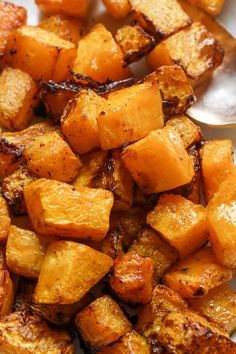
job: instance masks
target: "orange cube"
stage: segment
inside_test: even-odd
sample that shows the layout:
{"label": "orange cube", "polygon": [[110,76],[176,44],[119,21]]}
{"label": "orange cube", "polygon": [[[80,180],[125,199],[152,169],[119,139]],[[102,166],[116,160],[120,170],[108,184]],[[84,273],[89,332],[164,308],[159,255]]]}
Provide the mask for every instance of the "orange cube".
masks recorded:
{"label": "orange cube", "polygon": [[81,17],[85,17],[86,15],[89,3],[89,0],[35,0],[36,4],[38,5],[41,10],[47,14],[58,14],[58,13],[72,16]]}
{"label": "orange cube", "polygon": [[213,16],[215,16],[220,13],[221,10],[223,5],[224,5],[225,0],[188,0],[190,3],[191,4],[195,6],[200,8],[210,15]]}
{"label": "orange cube", "polygon": [[163,127],[164,123],[162,109],[162,101],[159,89],[156,83],[152,82],[147,82],[135,85],[109,94],[107,102],[97,119],[101,146],[103,150],[107,150],[117,148],[128,142],[132,142],[144,137],[151,131]]}
{"label": "orange cube", "polygon": [[188,183],[192,180],[194,173],[193,165],[191,160],[178,133],[172,127],[167,127],[151,132],[148,136],[133,144],[124,149],[123,153],[121,155],[126,167],[145,194],[153,194],[169,190]]}
{"label": "orange cube", "polygon": [[154,229],[170,244],[177,250],[181,258],[183,258],[200,248],[207,240],[207,235],[208,231],[206,219],[206,209],[201,205],[195,204],[179,195],[170,194],[166,194],[161,196],[155,209],[147,215],[147,223]]}
{"label": "orange cube", "polygon": [[1,194],[0,195],[0,241],[4,241],[6,240],[10,229],[11,221],[8,210],[7,204],[5,200]]}
{"label": "orange cube", "polygon": [[128,0],[103,0],[104,5],[106,6],[107,10],[112,17],[117,20],[120,20],[125,18],[126,17],[127,17],[131,10],[131,8]]}
{"label": "orange cube", "polygon": [[89,33],[80,40],[78,44],[77,57],[73,66],[73,71],[76,73],[88,76],[98,81],[103,82],[107,81],[108,79],[113,81],[120,80],[130,77],[130,72],[128,68],[126,68],[122,51],[114,39],[111,33],[107,30],[103,24],[96,24]]}

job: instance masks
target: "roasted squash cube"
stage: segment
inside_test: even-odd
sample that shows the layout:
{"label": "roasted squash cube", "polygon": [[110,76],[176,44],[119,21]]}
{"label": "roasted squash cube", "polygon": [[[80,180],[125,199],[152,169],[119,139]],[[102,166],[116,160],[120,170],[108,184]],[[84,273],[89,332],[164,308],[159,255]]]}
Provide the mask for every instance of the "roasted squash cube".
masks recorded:
{"label": "roasted squash cube", "polygon": [[113,344],[108,346],[101,350],[96,353],[99,354],[150,354],[150,348],[148,344],[144,338],[136,332],[133,330],[129,332],[128,332],[123,336],[118,341]]}
{"label": "roasted squash cube", "polygon": [[115,260],[114,265],[113,273],[110,279],[110,285],[112,288],[121,299],[126,302],[136,304],[141,303],[146,304],[151,300],[153,285],[154,267],[154,263],[152,259],[148,257],[142,257],[135,253],[129,253],[119,257]]}
{"label": "roasted squash cube", "polygon": [[84,154],[88,152],[94,148],[100,147],[100,142],[97,122],[97,118],[106,103],[105,99],[104,99],[91,90],[83,90],[78,93],[74,99],[69,102],[65,109],[61,119],[62,130],[68,140],[70,145],[74,151],[80,154]]}
{"label": "roasted squash cube", "polygon": [[129,0],[131,6],[134,13],[134,17],[138,20],[139,23],[146,31],[155,36],[157,42],[187,26],[191,23],[191,20],[187,14],[183,11],[181,7],[176,0],[159,0],[157,5],[156,0]]}
{"label": "roasted squash cube", "polygon": [[126,17],[127,17],[131,10],[131,8],[128,0],[103,0],[104,5],[106,6],[107,10],[112,17],[117,20],[120,20],[125,18]]}
{"label": "roasted squash cube", "polygon": [[89,3],[89,0],[39,0],[35,0],[36,4],[38,5],[41,10],[47,14],[64,14],[72,16],[81,17],[85,17],[86,15]]}
{"label": "roasted squash cube", "polygon": [[127,63],[131,63],[137,61],[150,52],[153,48],[155,44],[153,37],[148,34],[138,25],[134,26],[126,25],[117,30],[115,38],[121,49],[124,55],[124,58]]}
{"label": "roasted squash cube", "polygon": [[[73,43],[64,40],[54,34],[39,27],[25,26],[11,34],[8,40],[6,51],[6,63],[14,68],[18,68],[26,72],[35,80],[47,80],[62,81],[66,79],[70,76],[68,68],[71,67],[76,55],[76,47]],[[14,52],[14,55],[10,54]]]}
{"label": "roasted squash cube", "polygon": [[194,81],[194,84],[202,76],[207,77],[217,67],[222,63],[224,53],[223,49],[219,43],[201,22],[194,22],[192,25],[171,36],[156,46],[147,58],[149,65],[154,69],[164,65],[169,65],[178,64],[183,68],[188,78]]}
{"label": "roasted squash cube", "polygon": [[35,303],[54,304],[69,304],[74,303],[82,299],[85,294],[100,280],[108,273],[113,264],[113,260],[108,256],[85,245],[69,241],[54,241],[48,247],[47,252],[44,258],[34,296]]}
{"label": "roasted squash cube", "polygon": [[210,15],[213,16],[215,16],[220,13],[220,12],[225,1],[226,0],[188,0],[190,3],[191,4],[200,8]]}
{"label": "roasted squash cube", "polygon": [[21,130],[27,127],[32,117],[33,107],[35,103],[37,88],[34,82],[28,74],[18,69],[7,68],[3,70],[0,76],[0,123],[2,127],[11,130]]}
{"label": "roasted squash cube", "polygon": [[96,24],[89,33],[80,40],[78,44],[77,56],[73,66],[73,71],[76,73],[88,76],[98,81],[103,82],[107,81],[108,79],[113,81],[125,79],[130,76],[130,71],[125,66],[123,54],[120,48],[109,31],[101,24]]}
{"label": "roasted squash cube", "polygon": [[170,244],[178,251],[180,257],[183,258],[197,250],[207,241],[207,235],[208,231],[206,217],[206,209],[201,205],[195,204],[179,195],[169,194],[163,194],[160,198],[154,210],[147,215],[147,223],[155,230]]}
{"label": "roasted squash cube", "polygon": [[236,204],[236,191],[235,187],[236,183],[236,168],[233,172],[225,181],[223,181],[218,190],[214,196],[211,200],[207,207],[207,217],[209,233],[209,238],[215,254],[219,262],[224,265],[229,267],[236,268],[236,236],[235,238],[236,228],[235,210]]}
{"label": "roasted squash cube", "polygon": [[86,308],[76,316],[75,323],[77,328],[83,339],[90,348],[97,348],[105,346],[112,343],[116,341],[125,334],[132,329],[132,326],[121,310],[117,303],[109,296],[105,295],[97,299],[93,302]]}
{"label": "roasted squash cube", "polygon": [[39,179],[28,186],[24,190],[24,194],[29,215],[36,231],[40,234],[47,236],[72,237],[90,239],[99,241],[105,237],[109,228],[109,219],[110,213],[113,203],[113,196],[111,192],[100,189],[92,189],[78,186],[76,187],[56,181],[43,179]]}
{"label": "roasted squash cube", "polygon": [[0,241],[5,241],[7,238],[10,227],[11,221],[8,210],[7,204],[5,200],[1,194],[0,195]]}
{"label": "roasted squash cube", "polygon": [[15,294],[15,287],[13,282],[10,276],[10,274],[8,270],[0,270],[0,316],[5,315],[11,312]]}
{"label": "roasted squash cube", "polygon": [[223,284],[209,291],[207,295],[206,295],[201,298],[195,299],[189,299],[189,303],[192,308],[196,311],[203,315],[208,317],[211,320],[220,324],[224,325],[229,333],[230,335],[236,328],[236,294],[232,290],[227,284]]}
{"label": "roasted squash cube", "polygon": [[165,127],[165,128],[154,131],[144,138],[137,142],[125,148],[121,155],[126,167],[130,172],[134,179],[145,194],[153,194],[169,190],[188,183],[192,180],[194,174],[193,165],[191,160],[178,133],[171,127]]}
{"label": "roasted squash cube", "polygon": [[204,187],[204,192],[206,201],[209,202],[214,195],[217,191],[220,185],[227,177],[233,169],[233,145],[231,140],[227,139],[220,140],[206,141],[201,149],[200,148],[201,165]]}
{"label": "roasted squash cube", "polygon": [[80,159],[73,153],[69,146],[58,133],[51,131],[40,137],[37,137],[34,141],[29,147],[24,150],[24,155],[27,160],[27,165],[30,171],[34,173],[36,176],[44,178],[52,179],[68,183],[73,181],[78,174],[82,166]]}
{"label": "roasted squash cube", "polygon": [[18,311],[2,317],[0,321],[0,353],[9,354],[27,354],[43,354],[47,353],[56,354],[73,354],[75,349],[69,333],[63,330],[56,330],[49,327],[46,322],[36,315],[32,315],[26,311]]}
{"label": "roasted squash cube", "polygon": [[156,83],[152,82],[146,82],[111,93],[108,97],[107,102],[97,119],[100,139],[102,150],[107,150],[117,148],[128,142],[133,142],[142,138],[152,131],[163,127],[162,101],[159,89]]}
{"label": "roasted squash cube", "polygon": [[8,267],[12,272],[21,276],[32,278],[38,278],[44,257],[46,253],[49,240],[43,237],[38,235],[34,232],[29,230],[23,229],[17,227],[12,225],[9,232],[7,241],[6,252],[6,258]]}
{"label": "roasted squash cube", "polygon": [[234,273],[232,269],[222,265],[218,262],[211,248],[204,248],[178,262],[169,269],[164,275],[163,280],[165,285],[178,292],[182,297],[187,298],[201,297],[207,294],[209,290],[231,279]]}
{"label": "roasted squash cube", "polygon": [[154,280],[158,283],[164,273],[177,259],[178,255],[174,248],[164,241],[162,239],[155,231],[151,229],[147,229],[132,243],[129,249],[129,252],[135,253],[143,257],[149,257],[153,260],[155,269],[154,276]]}

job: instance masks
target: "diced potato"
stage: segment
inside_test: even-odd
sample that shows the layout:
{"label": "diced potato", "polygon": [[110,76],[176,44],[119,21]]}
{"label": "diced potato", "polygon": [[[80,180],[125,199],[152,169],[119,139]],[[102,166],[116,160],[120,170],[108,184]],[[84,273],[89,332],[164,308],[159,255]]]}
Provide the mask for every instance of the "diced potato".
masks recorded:
{"label": "diced potato", "polygon": [[1,1],[0,4],[0,57],[4,56],[5,52],[5,50],[8,38],[11,32],[12,32],[26,23],[27,15],[25,8],[16,5],[12,3],[8,2]]}
{"label": "diced potato", "polygon": [[183,68],[188,78],[195,82],[204,75],[205,78],[211,74],[213,70],[221,64],[223,59],[224,53],[223,49],[219,43],[201,22],[194,22],[192,25],[171,36],[156,46],[147,58],[149,64],[154,70],[163,65],[169,65],[178,64]]}
{"label": "diced potato", "polygon": [[126,17],[127,17],[131,10],[131,8],[128,0],[103,0],[104,5],[106,6],[107,10],[112,17],[117,20],[120,20],[125,18]]}
{"label": "diced potato", "polygon": [[232,290],[227,284],[223,284],[209,291],[207,295],[197,299],[190,299],[189,302],[190,306],[196,311],[212,320],[212,321],[217,322],[224,325],[230,334],[236,329],[236,294]]}
{"label": "diced potato", "polygon": [[100,280],[108,273],[113,264],[113,260],[108,256],[85,245],[69,241],[56,241],[51,243],[48,247],[46,255],[44,258],[34,296],[35,303],[52,304],[71,304],[81,300],[86,293]]}
{"label": "diced potato", "polygon": [[232,269],[222,265],[218,262],[211,248],[204,248],[187,257],[183,260],[181,260],[171,267],[164,275],[163,280],[165,285],[178,292],[182,297],[187,298],[201,297],[207,294],[209,290],[231,279],[234,273]]}
{"label": "diced potato", "polygon": [[147,215],[147,223],[155,230],[171,245],[177,250],[180,257],[183,258],[197,250],[206,243],[208,231],[206,217],[206,209],[200,204],[195,204],[179,195],[169,194],[163,194],[160,198],[154,210]]}
{"label": "diced potato", "polygon": [[19,168],[19,165],[22,161],[22,151],[23,149],[15,145],[10,143],[3,138],[3,139],[0,140],[0,179],[1,179],[8,175],[12,173]]}
{"label": "diced potato", "polygon": [[125,79],[130,76],[130,71],[125,66],[123,54],[117,43],[115,41],[111,33],[107,30],[103,24],[96,24],[88,34],[79,41],[77,51],[77,56],[73,66],[73,71],[76,73],[88,76],[98,81],[103,82],[107,81],[109,79],[113,81]]}
{"label": "diced potato", "polygon": [[131,63],[137,61],[150,52],[153,48],[155,44],[154,38],[149,35],[138,25],[132,26],[126,25],[117,30],[115,38],[121,49],[124,55],[124,58],[127,63]]}
{"label": "diced potato", "polygon": [[167,314],[163,321],[158,337],[159,342],[164,346],[167,352],[174,353],[188,354],[207,353],[217,354],[222,353],[236,353],[236,344],[229,339],[224,332],[220,331],[217,327],[209,322],[204,318],[196,314],[189,311],[184,312],[178,312]]}
{"label": "diced potato", "polygon": [[115,260],[114,265],[113,273],[110,279],[110,285],[112,288],[121,299],[126,302],[136,304],[140,303],[145,304],[151,300],[153,285],[154,267],[154,263],[152,259],[148,257],[142,257],[135,253],[129,253],[119,257]]}
{"label": "diced potato", "polygon": [[83,23],[78,19],[72,17],[68,17],[61,15],[56,14],[58,15],[53,15],[48,18],[44,19],[40,22],[39,27],[50,32],[52,32],[55,34],[59,37],[67,41],[73,42],[76,46],[80,39],[83,31]]}
{"label": "diced potato", "polygon": [[133,330],[129,332],[128,332],[123,336],[119,339],[119,341],[109,346],[105,347],[101,350],[96,353],[99,354],[150,354],[150,349],[145,339],[136,332]]}
{"label": "diced potato", "polygon": [[109,219],[110,213],[113,203],[113,196],[111,192],[100,189],[92,189],[78,186],[76,187],[56,181],[43,179],[39,179],[24,189],[24,194],[29,215],[37,233],[47,236],[72,237],[99,241],[105,237],[109,228]]}
{"label": "diced potato", "polygon": [[236,231],[236,221],[235,217],[236,199],[236,191],[235,187],[236,183],[236,168],[233,172],[225,181],[223,181],[218,190],[208,205],[207,210],[207,217],[209,233],[209,238],[215,254],[219,262],[224,265],[229,267],[236,268],[236,239],[235,235]]}
{"label": "diced potato", "polygon": [[7,238],[10,227],[11,221],[8,210],[6,201],[5,200],[1,194],[0,195],[0,241],[5,241]]}
{"label": "diced potato", "polygon": [[200,8],[210,15],[213,16],[215,16],[220,13],[220,12],[225,1],[226,0],[188,0],[190,3],[191,4]]}
{"label": "diced potato", "polygon": [[115,259],[120,256],[124,253],[124,249],[122,241],[123,241],[123,236],[119,230],[115,229],[110,229],[108,233],[104,240],[101,243],[100,248],[101,252],[105,253],[106,254],[112,258]]}
{"label": "diced potato", "polygon": [[0,270],[0,316],[5,315],[11,312],[12,307],[14,300],[15,293],[15,289],[14,284],[10,276],[10,274],[8,270]]}
{"label": "diced potato", "polygon": [[137,142],[125,148],[121,155],[126,167],[130,172],[134,179],[145,194],[153,194],[172,189],[190,182],[192,180],[194,173],[192,162],[185,149],[182,141],[178,133],[171,127],[167,127],[151,132],[148,136]]}
{"label": "diced potato", "polygon": [[72,182],[78,174],[82,166],[80,159],[73,153],[70,147],[57,132],[51,132],[46,133],[42,136],[36,138],[30,146],[24,150],[24,156],[26,157],[29,170],[39,177],[57,180],[63,182]]}
{"label": "diced potato", "polygon": [[[67,79],[70,75],[68,69],[72,64],[76,55],[76,47],[73,43],[64,40],[54,34],[39,27],[25,26],[11,34],[8,40],[6,51],[6,63],[14,68],[18,68],[26,72],[35,80],[46,81],[51,79],[58,82]],[[14,51],[14,55],[10,54]]]}
{"label": "diced potato", "polygon": [[31,315],[29,312],[24,311],[20,312],[15,312],[5,316],[0,319],[0,354],[43,354],[47,353],[54,354],[74,354],[74,347],[69,333],[63,330],[53,329],[49,328],[46,322],[36,315]]}
{"label": "diced potato", "polygon": [[32,278],[38,278],[44,257],[46,253],[49,240],[36,234],[35,232],[29,230],[23,229],[17,227],[12,225],[9,232],[7,241],[6,252],[6,256],[7,264],[9,268],[12,272],[21,276]]}
{"label": "diced potato", "polygon": [[27,127],[31,119],[34,104],[35,104],[37,88],[34,82],[28,74],[18,69],[7,68],[3,70],[0,76],[0,123],[2,127],[11,130],[21,130]]}
{"label": "diced potato", "polygon": [[76,152],[80,154],[84,154],[88,152],[94,148],[100,147],[99,133],[98,131],[97,118],[106,103],[105,99],[104,99],[91,90],[83,90],[78,93],[74,99],[69,102],[65,109],[61,119],[62,130],[69,142],[72,149]]}
{"label": "diced potato", "polygon": [[155,268],[154,276],[154,280],[158,283],[160,280],[163,274],[177,259],[178,255],[174,248],[164,241],[161,238],[154,230],[148,229],[142,233],[140,237],[135,240],[131,245],[128,252],[138,253],[137,254],[143,257],[149,257],[153,260]]}
{"label": "diced potato", "polygon": [[150,132],[157,129],[162,128],[164,124],[163,120],[162,105],[162,101],[159,89],[156,83],[152,82],[145,82],[109,94],[106,104],[97,119],[100,139],[102,150],[107,150],[117,148],[128,142],[133,142],[146,136]]}
{"label": "diced potato", "polygon": [[129,0],[131,6],[134,13],[135,19],[137,19],[140,25],[148,32],[155,36],[157,42],[187,26],[191,23],[191,19],[188,16],[182,9],[176,0],[159,0],[157,5],[156,0]]}
{"label": "diced potato", "polygon": [[233,145],[231,140],[227,139],[220,140],[206,141],[201,149],[200,148],[201,165],[204,187],[204,192],[206,201],[209,202],[219,188],[220,184],[224,181],[233,169]]}
{"label": "diced potato", "polygon": [[25,203],[23,191],[25,187],[34,181],[35,177],[31,175],[30,171],[24,166],[20,166],[17,170],[3,179],[1,185],[1,190],[2,194],[7,202],[8,206],[10,210],[13,215],[20,215],[27,214],[27,211]]}
{"label": "diced potato", "polygon": [[36,4],[38,5],[41,10],[47,14],[58,14],[58,13],[72,16],[81,17],[85,17],[86,15],[89,3],[89,0],[35,0]]}
{"label": "diced potato", "polygon": [[201,128],[192,122],[187,116],[183,115],[179,115],[175,116],[166,122],[166,125],[169,126],[173,127],[179,134],[184,142],[185,148],[188,148],[193,145],[200,142],[202,135]]}
{"label": "diced potato", "polygon": [[133,328],[116,302],[109,296],[105,295],[97,299],[93,302],[86,308],[76,316],[75,324],[77,328],[83,339],[90,348],[99,348],[107,345],[112,343],[116,341],[125,334]]}
{"label": "diced potato", "polygon": [[99,152],[91,153],[83,158],[83,168],[74,182],[73,185],[77,186],[81,186],[93,188],[100,188],[109,190],[113,193],[114,197],[114,201],[113,210],[119,211],[128,210],[131,208],[133,200],[133,190],[134,182],[128,170],[125,168],[123,163],[119,156],[119,151],[105,152],[101,151]]}

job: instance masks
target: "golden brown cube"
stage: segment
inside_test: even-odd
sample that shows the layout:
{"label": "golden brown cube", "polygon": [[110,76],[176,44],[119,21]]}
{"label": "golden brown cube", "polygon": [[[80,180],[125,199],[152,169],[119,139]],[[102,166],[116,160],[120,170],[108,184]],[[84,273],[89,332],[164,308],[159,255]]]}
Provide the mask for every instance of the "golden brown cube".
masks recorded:
{"label": "golden brown cube", "polygon": [[43,179],[39,179],[28,186],[24,190],[24,194],[29,215],[36,231],[40,234],[47,236],[72,237],[84,239],[91,239],[97,241],[102,240],[107,234],[109,227],[109,219],[110,213],[113,203],[113,196],[111,192],[100,189],[92,189],[78,186],[76,187],[56,181]]}
{"label": "golden brown cube", "polygon": [[121,157],[124,162],[126,167],[130,172],[134,179],[145,194],[153,194],[172,189],[190,182],[192,179],[194,174],[193,165],[191,160],[178,133],[172,127],[167,127],[151,132],[149,135],[124,149]]}
{"label": "golden brown cube", "polygon": [[160,198],[154,210],[147,215],[147,223],[155,230],[171,245],[177,250],[180,257],[183,258],[199,249],[207,241],[208,227],[207,229],[206,210],[201,204],[195,204],[179,195],[169,194],[163,194]]}
{"label": "golden brown cube", "polygon": [[108,273],[113,264],[113,260],[108,256],[85,245],[69,241],[54,241],[48,247],[47,252],[44,258],[34,296],[34,302],[41,304],[71,304],[81,300],[86,293],[100,280]]}
{"label": "golden brown cube", "polygon": [[102,150],[107,150],[117,148],[128,142],[133,142],[142,138],[152,131],[163,127],[162,101],[159,89],[156,83],[152,82],[144,82],[109,94],[106,104],[97,118],[100,139]]}
{"label": "golden brown cube", "polygon": [[[35,80],[49,80],[51,79],[58,82],[67,79],[70,75],[68,68],[71,67],[76,55],[76,47],[73,43],[64,40],[54,34],[39,27],[25,26],[11,34],[8,40],[6,51],[6,63],[14,68],[18,68],[26,72]],[[10,54],[14,51],[14,55]]]}
{"label": "golden brown cube", "polygon": [[120,256],[124,253],[124,249],[122,241],[123,241],[123,236],[119,230],[115,229],[111,229],[108,233],[104,240],[101,242],[100,247],[101,252],[102,252],[106,254],[112,258],[115,259]]}
{"label": "golden brown cube", "polygon": [[110,285],[112,288],[121,299],[126,302],[136,304],[140,303],[144,304],[148,303],[151,299],[153,286],[154,266],[153,260],[149,257],[142,257],[135,253],[130,252],[117,258],[114,263],[113,273],[110,279]]}
{"label": "golden brown cube", "polygon": [[176,0],[159,0],[158,3],[154,0],[129,0],[131,6],[134,13],[135,19],[137,19],[140,25],[148,32],[155,36],[157,42],[167,37],[183,28],[187,26],[191,23],[191,20],[187,14],[183,11],[181,7]]}
{"label": "golden brown cube", "polygon": [[5,200],[1,194],[0,195],[0,241],[5,241],[7,238],[11,223],[11,221],[8,210],[7,204]]}
{"label": "golden brown cube", "polygon": [[107,345],[112,343],[116,341],[126,333],[132,329],[132,326],[129,322],[116,302],[109,296],[105,295],[97,299],[93,302],[86,308],[76,316],[75,324],[77,328],[83,339],[89,347],[94,348],[99,348]]}
{"label": "golden brown cube", "polygon": [[147,229],[132,243],[129,249],[129,252],[137,253],[139,255],[143,257],[149,257],[153,260],[155,268],[154,277],[155,282],[159,282],[161,277],[164,273],[177,259],[178,255],[174,248],[164,241],[155,231],[151,229]]}
{"label": "golden brown cube", "polygon": [[153,48],[155,44],[154,38],[149,35],[138,25],[132,26],[126,25],[117,30],[115,37],[117,43],[118,43],[124,55],[124,58],[127,63],[131,63],[137,61],[150,52]]}
{"label": "golden brown cube", "polygon": [[103,0],[104,5],[106,6],[107,10],[112,17],[117,20],[120,20],[125,18],[126,17],[127,17],[131,10],[131,8],[128,0]]}
{"label": "golden brown cube", "polygon": [[123,54],[120,48],[114,39],[111,33],[106,29],[104,25],[99,23],[94,26],[90,32],[79,41],[77,51],[77,56],[73,66],[73,71],[76,73],[88,76],[98,81],[103,82],[107,81],[108,79],[113,81],[125,79],[130,76],[130,71],[125,66]]}
{"label": "golden brown cube", "polygon": [[210,15],[213,16],[215,16],[220,13],[220,12],[225,1],[226,0],[188,0],[190,3],[191,4],[200,8]]}
{"label": "golden brown cube", "polygon": [[21,276],[32,278],[38,278],[42,264],[44,258],[46,253],[49,241],[48,239],[38,235],[34,232],[29,230],[23,229],[17,227],[12,225],[9,232],[7,241],[6,252],[6,258],[8,267],[12,272]]}
{"label": "golden brown cube", "polygon": [[27,127],[32,117],[33,111],[33,107],[36,102],[36,98],[37,86],[28,74],[18,69],[7,68],[3,70],[0,76],[0,123],[2,127],[11,130],[21,130]]}
{"label": "golden brown cube", "polygon": [[72,16],[81,17],[85,17],[86,15],[89,3],[89,0],[35,0],[36,4],[38,5],[41,10],[47,14],[58,14],[58,13]]}
{"label": "golden brown cube", "polygon": [[2,317],[0,321],[0,354],[43,354],[47,353],[54,354],[74,354],[74,346],[69,333],[63,330],[50,329],[46,322],[36,315],[32,315],[24,311],[18,311]]}
{"label": "golden brown cube", "polygon": [[233,159],[233,145],[231,139],[224,139],[218,140],[206,141],[201,149],[200,148],[201,165],[204,187],[204,192],[206,201],[209,202],[219,188],[220,184],[225,180],[232,171],[234,162]]}
{"label": "golden brown cube", "polygon": [[207,317],[211,320],[220,324],[224,324],[230,335],[236,328],[236,294],[232,290],[227,284],[223,284],[209,291],[208,294],[198,299],[191,299],[188,301],[190,305],[194,310]]}
{"label": "golden brown cube", "polygon": [[97,122],[97,118],[106,103],[105,99],[104,99],[91,90],[81,90],[76,96],[73,100],[69,102],[65,109],[61,119],[62,130],[68,140],[70,145],[74,151],[80,154],[84,154],[88,152],[94,148],[100,147],[100,142]]}
{"label": "golden brown cube", "polygon": [[4,270],[0,270],[0,316],[5,315],[11,312],[15,294],[15,286],[11,278],[10,274],[8,270],[2,269]]}
{"label": "golden brown cube", "polygon": [[24,155],[27,160],[28,169],[38,177],[46,178],[68,183],[73,181],[78,174],[82,167],[82,164],[80,160],[72,151],[70,147],[57,132],[52,132],[47,133],[42,136],[36,138],[32,144],[24,150]]}
{"label": "golden brown cube", "polygon": [[204,75],[204,77],[208,77],[210,73],[222,63],[224,52],[220,44],[201,22],[194,22],[192,25],[171,36],[156,46],[147,58],[149,65],[154,69],[161,67],[159,66],[178,64],[183,68],[188,78],[195,82]]}
{"label": "golden brown cube", "polygon": [[211,248],[206,247],[196,252],[182,260],[179,261],[170,268],[164,275],[163,280],[165,285],[178,292],[182,297],[187,298],[201,297],[207,294],[209,290],[231,279],[234,273],[232,269],[222,265],[218,262]]}

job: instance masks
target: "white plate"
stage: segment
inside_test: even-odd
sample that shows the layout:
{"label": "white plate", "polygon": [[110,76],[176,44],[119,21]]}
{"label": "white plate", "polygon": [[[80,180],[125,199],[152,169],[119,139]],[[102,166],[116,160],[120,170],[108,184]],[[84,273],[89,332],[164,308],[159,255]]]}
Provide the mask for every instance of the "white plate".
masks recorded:
{"label": "white plate", "polygon": [[[90,21],[93,22],[103,22],[112,32],[122,24],[118,22],[111,21],[111,19],[107,14],[101,0],[92,0],[91,8],[89,13]],[[225,4],[221,13],[219,17],[219,21],[223,24],[234,37],[236,37],[236,24],[235,20],[236,12],[236,0],[226,0]],[[211,128],[201,125],[203,131],[205,139],[224,138],[228,138],[232,139],[234,145],[235,159],[236,161],[236,128]],[[28,24],[33,25],[37,24],[41,16],[36,5],[34,4],[34,0],[8,0],[18,5],[25,7],[28,11]],[[134,71],[138,75],[141,71],[143,75],[147,71],[147,67],[144,61],[142,63],[142,70],[140,70],[140,65],[133,65]],[[231,285],[236,292],[236,278],[231,283]],[[236,332],[233,337],[236,342]],[[78,350],[77,354],[83,353],[82,351]]]}

